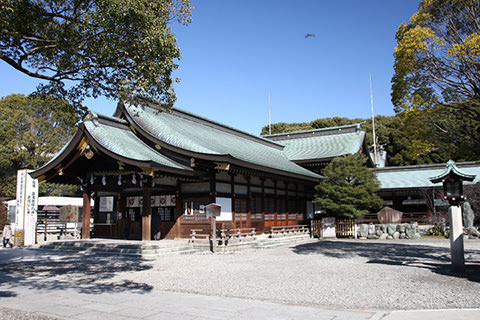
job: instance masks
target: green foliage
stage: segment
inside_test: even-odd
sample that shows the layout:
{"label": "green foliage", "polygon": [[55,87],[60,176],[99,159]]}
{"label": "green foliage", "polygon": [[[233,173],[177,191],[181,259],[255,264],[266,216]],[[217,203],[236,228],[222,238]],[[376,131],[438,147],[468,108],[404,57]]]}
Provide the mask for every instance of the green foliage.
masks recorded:
{"label": "green foliage", "polygon": [[0,230],[3,230],[4,225],[7,223],[8,219],[8,215],[7,206],[6,208],[7,203],[4,202],[2,198],[0,198]]}
{"label": "green foliage", "polygon": [[410,19],[410,23],[401,25],[396,33],[397,45],[395,52],[395,74],[392,80],[392,101],[397,111],[428,108],[441,104],[449,104],[472,99],[480,101],[480,80],[478,76],[480,69],[480,26],[479,22],[480,2],[473,0],[425,0],[420,2],[418,10]]}
{"label": "green foliage", "polygon": [[37,88],[39,92],[67,99],[77,107],[81,107],[81,101],[86,97],[96,97],[103,95],[111,99],[131,102],[157,101],[163,105],[172,106],[175,100],[171,74],[177,67],[176,60],[180,59],[180,52],[169,24],[174,21],[185,24],[190,22],[191,8],[189,0],[103,0],[99,1],[83,0],[22,0],[2,0],[0,4],[0,58],[11,66],[28,75],[49,82]]}
{"label": "green foliage", "polygon": [[363,155],[357,154],[334,158],[331,162],[325,169],[323,173],[325,178],[315,187],[316,193],[314,203],[319,204],[322,208],[326,210],[328,215],[339,217],[355,218],[380,209],[382,205],[382,200],[377,194],[379,187],[379,183],[373,170],[369,169],[365,165],[367,158]]}
{"label": "green foliage", "polygon": [[51,183],[43,183],[39,184],[39,196],[60,196],[58,197],[65,196],[81,196],[81,192],[78,186],[70,185],[63,185]]}
{"label": "green foliage", "polygon": [[428,229],[428,234],[431,236],[438,236],[442,237],[449,238],[449,228],[447,227],[443,224],[439,224],[437,223],[432,227]]}
{"label": "green foliage", "polygon": [[449,158],[459,160],[476,160],[480,155],[480,85],[480,2],[473,0],[425,0],[420,2],[418,10],[411,18],[409,23],[400,25],[396,35],[397,45],[394,52],[395,60],[394,68],[395,73],[392,79],[392,101],[396,111],[404,120],[406,134],[413,140],[408,152],[413,158],[426,159],[426,161],[444,161]]}
{"label": "green foliage", "polygon": [[74,133],[75,125],[79,119],[79,114],[74,111],[70,104],[65,101],[42,95],[27,96],[19,94],[14,94],[0,99],[0,182],[0,195],[15,197],[16,179],[16,171],[25,168],[38,168],[53,157]]}

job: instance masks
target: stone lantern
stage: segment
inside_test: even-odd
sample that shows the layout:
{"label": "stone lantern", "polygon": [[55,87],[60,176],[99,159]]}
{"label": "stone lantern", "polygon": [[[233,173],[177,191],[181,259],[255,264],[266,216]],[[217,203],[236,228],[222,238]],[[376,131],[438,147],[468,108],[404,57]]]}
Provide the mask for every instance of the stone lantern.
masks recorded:
{"label": "stone lantern", "polygon": [[450,233],[451,260],[453,269],[457,271],[464,271],[464,253],[463,236],[462,213],[460,205],[465,199],[463,192],[463,181],[472,181],[475,179],[475,175],[469,175],[458,170],[454,161],[449,160],[446,165],[446,170],[438,176],[429,178],[432,183],[442,182],[445,196],[445,199],[450,203],[449,211]]}

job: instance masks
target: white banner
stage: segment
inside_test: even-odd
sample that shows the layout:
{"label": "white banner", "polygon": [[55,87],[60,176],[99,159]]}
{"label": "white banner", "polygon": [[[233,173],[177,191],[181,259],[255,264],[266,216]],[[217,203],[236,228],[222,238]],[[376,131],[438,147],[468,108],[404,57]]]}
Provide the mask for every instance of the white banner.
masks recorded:
{"label": "white banner", "polygon": [[15,229],[23,231],[24,237],[24,245],[26,246],[35,244],[35,232],[37,219],[38,197],[38,181],[27,174],[33,170],[17,170],[17,193],[16,220]]}

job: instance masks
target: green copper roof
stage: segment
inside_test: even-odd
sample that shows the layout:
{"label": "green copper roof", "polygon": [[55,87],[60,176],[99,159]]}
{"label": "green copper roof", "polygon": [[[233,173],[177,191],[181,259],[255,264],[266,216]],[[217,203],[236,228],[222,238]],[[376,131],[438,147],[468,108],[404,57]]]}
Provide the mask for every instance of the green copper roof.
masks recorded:
{"label": "green copper roof", "polygon": [[[396,167],[389,167],[376,169],[376,173],[382,189],[398,189],[417,188],[438,186],[442,186],[441,182],[433,183],[429,180],[432,177],[438,176],[445,171],[445,164],[435,164],[433,165],[425,165]],[[469,163],[456,163],[459,169],[470,174],[476,175],[476,178],[471,182],[463,182],[466,184],[473,184],[479,182],[480,168],[480,162],[471,162]]]}
{"label": "green copper roof", "polygon": [[124,121],[121,122],[117,120],[117,123],[106,123],[99,121],[96,115],[90,120],[85,120],[84,123],[85,127],[92,138],[109,151],[120,156],[121,157],[137,161],[146,162],[152,162],[158,165],[178,169],[184,169],[186,168],[176,163],[152,149],[136,136],[133,133]]}
{"label": "green copper roof", "polygon": [[434,177],[431,177],[430,180],[434,183],[440,182],[448,176],[456,176],[458,180],[459,179],[466,181],[473,181],[475,177],[475,175],[471,175],[460,171],[456,166],[454,161],[453,160],[449,160],[446,164],[446,169],[441,174]]}
{"label": "green copper roof", "polygon": [[283,147],[275,142],[258,137],[249,134],[178,109],[174,109],[173,112],[160,112],[152,108],[146,107],[125,106],[126,111],[133,122],[150,136],[171,146],[201,155],[227,156],[237,160],[266,168],[270,168],[311,178],[320,178],[320,176],[291,162],[283,151]]}
{"label": "green copper roof", "polygon": [[356,153],[361,150],[365,136],[365,132],[361,131],[359,124],[329,128],[279,134],[263,136],[285,145],[285,153],[290,160],[297,161],[317,160],[330,159],[339,156]]}

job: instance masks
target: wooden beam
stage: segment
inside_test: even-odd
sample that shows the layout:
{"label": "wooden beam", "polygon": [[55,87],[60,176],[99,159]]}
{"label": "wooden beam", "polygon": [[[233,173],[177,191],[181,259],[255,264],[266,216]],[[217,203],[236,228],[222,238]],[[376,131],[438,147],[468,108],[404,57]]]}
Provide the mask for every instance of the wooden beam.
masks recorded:
{"label": "wooden beam", "polygon": [[142,241],[150,241],[151,239],[151,188],[149,184],[145,183],[143,185],[143,199],[142,228]]}
{"label": "wooden beam", "polygon": [[86,192],[83,193],[83,194],[82,225],[82,239],[90,239],[90,218],[91,214],[90,199],[90,195]]}

